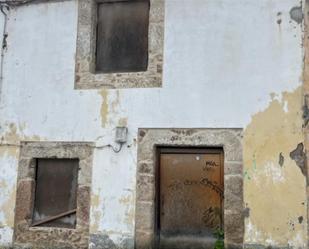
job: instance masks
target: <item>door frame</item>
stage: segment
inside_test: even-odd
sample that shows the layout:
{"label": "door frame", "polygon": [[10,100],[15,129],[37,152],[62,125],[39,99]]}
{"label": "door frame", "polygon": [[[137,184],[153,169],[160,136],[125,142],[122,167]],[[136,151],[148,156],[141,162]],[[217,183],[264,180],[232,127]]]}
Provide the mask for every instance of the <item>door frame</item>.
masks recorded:
{"label": "door frame", "polygon": [[170,128],[154,129],[144,128],[138,130],[138,142],[136,192],[135,225],[135,249],[152,249],[156,248],[156,230],[157,210],[156,206],[158,195],[156,189],[156,179],[158,172],[157,159],[158,161],[157,147],[198,147],[202,148],[213,147],[223,147],[224,155],[224,218],[225,248],[243,248],[244,230],[244,217],[243,213],[244,209],[243,196],[243,165],[242,144],[243,130],[236,128],[218,129],[206,128],[194,129]]}

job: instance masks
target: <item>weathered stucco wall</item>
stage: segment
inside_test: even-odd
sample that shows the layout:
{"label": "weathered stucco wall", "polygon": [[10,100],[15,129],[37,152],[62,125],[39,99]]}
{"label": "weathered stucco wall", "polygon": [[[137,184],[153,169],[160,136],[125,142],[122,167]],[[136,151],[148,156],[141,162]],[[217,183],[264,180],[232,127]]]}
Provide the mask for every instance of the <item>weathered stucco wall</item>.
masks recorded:
{"label": "weathered stucco wall", "polygon": [[[9,245],[12,241],[19,144],[20,140],[49,141],[93,141],[99,146],[113,143],[114,128],[118,125],[127,125],[129,130],[128,144],[117,155],[108,147],[95,150],[93,165],[91,222],[90,230],[92,248],[101,248],[104,243],[107,249],[119,244],[129,248],[133,245],[135,210],[135,184],[137,152],[137,128],[244,128],[244,200],[247,207],[245,226],[245,243],[251,246],[270,245],[281,247],[305,248],[307,243],[307,217],[306,184],[301,162],[303,137],[302,126],[302,70],[303,64],[302,27],[298,19],[290,17],[290,9],[301,4],[298,0],[166,0],[163,82],[162,88],[145,89],[97,90],[74,90],[74,75],[77,21],[77,2],[73,1],[37,4],[12,9],[9,14],[7,48],[4,60],[4,76],[0,107],[0,245]],[[2,32],[3,20],[1,15],[0,28]]]}

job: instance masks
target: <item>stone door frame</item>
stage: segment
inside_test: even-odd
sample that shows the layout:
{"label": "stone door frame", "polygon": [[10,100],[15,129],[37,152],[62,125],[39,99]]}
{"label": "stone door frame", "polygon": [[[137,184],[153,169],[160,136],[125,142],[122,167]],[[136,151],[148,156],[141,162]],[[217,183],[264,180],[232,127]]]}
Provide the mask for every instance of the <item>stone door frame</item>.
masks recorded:
{"label": "stone door frame", "polygon": [[138,151],[137,172],[136,195],[135,249],[154,249],[156,244],[156,222],[157,218],[156,211],[156,203],[157,151],[157,147],[167,146],[180,147],[218,147],[223,148],[224,154],[224,221],[225,243],[226,248],[242,248],[244,236],[244,217],[243,212],[244,208],[243,197],[243,166],[242,143],[242,129],[233,128],[221,129],[168,129],[149,129],[145,128],[138,131]]}

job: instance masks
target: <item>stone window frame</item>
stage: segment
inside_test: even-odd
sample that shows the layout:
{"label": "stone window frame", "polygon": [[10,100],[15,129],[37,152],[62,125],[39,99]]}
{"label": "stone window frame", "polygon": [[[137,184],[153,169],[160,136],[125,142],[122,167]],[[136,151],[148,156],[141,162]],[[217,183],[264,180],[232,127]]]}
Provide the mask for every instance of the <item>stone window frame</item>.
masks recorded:
{"label": "stone window frame", "polygon": [[[31,142],[23,141],[21,145],[18,168],[17,187],[15,212],[14,233],[14,245],[19,246],[28,246],[38,248],[71,248],[84,249],[88,248],[89,240],[90,205],[92,166],[94,144],[90,142]],[[79,167],[77,193],[76,227],[74,229],[70,228],[46,227],[32,227],[32,221],[35,193],[36,158],[63,159],[79,159]]]}
{"label": "stone window frame", "polygon": [[136,187],[135,239],[135,249],[155,248],[156,238],[156,203],[157,161],[157,148],[162,146],[183,147],[219,147],[223,148],[224,154],[224,218],[225,248],[243,248],[244,232],[244,217],[243,184],[243,165],[242,144],[243,130],[238,128],[216,129],[154,129],[142,128],[138,130],[138,149]]}
{"label": "stone window frame", "polygon": [[164,10],[165,0],[150,0],[149,26],[148,41],[148,66],[147,71],[141,72],[117,73],[96,73],[95,70],[96,30],[97,18],[97,5],[105,0],[78,0],[78,18],[77,37],[76,52],[75,75],[75,89],[91,89],[114,88],[139,88],[162,87],[163,61],[164,31]]}

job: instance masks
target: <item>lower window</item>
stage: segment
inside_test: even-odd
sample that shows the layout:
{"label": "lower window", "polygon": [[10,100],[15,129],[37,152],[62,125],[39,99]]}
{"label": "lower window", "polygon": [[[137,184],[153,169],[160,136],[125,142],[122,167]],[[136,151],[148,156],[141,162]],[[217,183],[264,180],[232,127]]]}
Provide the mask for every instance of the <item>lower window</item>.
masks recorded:
{"label": "lower window", "polygon": [[79,159],[36,159],[37,164],[36,167],[36,182],[35,191],[34,208],[32,226],[57,227],[75,228],[76,224],[76,199],[77,189],[78,169]]}
{"label": "lower window", "polygon": [[21,142],[21,146],[18,173],[16,199],[14,233],[14,248],[32,248],[41,249],[52,248],[83,249],[88,248],[89,242],[90,199],[91,179],[92,171],[93,143],[89,142],[34,142]]}

